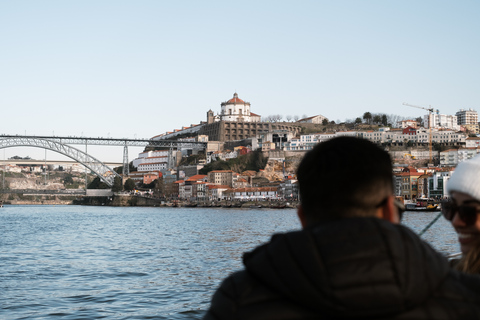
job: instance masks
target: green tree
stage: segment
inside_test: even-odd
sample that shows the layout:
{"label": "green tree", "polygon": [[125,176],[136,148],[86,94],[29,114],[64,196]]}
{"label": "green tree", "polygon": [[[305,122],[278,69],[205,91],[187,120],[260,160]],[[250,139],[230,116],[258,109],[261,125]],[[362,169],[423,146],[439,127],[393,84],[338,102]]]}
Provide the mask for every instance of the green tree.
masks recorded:
{"label": "green tree", "polygon": [[354,123],[357,124],[361,124],[362,123],[362,119],[359,117],[356,118]]}
{"label": "green tree", "polygon": [[218,161],[213,161],[206,165],[201,169],[199,171],[200,174],[208,174],[208,172],[215,170],[230,170],[231,168],[228,162],[221,160],[216,160]]}
{"label": "green tree", "polygon": [[123,179],[115,175],[114,182],[112,187],[112,191],[114,192],[118,192],[123,191],[122,180]]}
{"label": "green tree", "polygon": [[415,119],[419,126],[419,127],[423,127],[424,126],[423,119],[422,117],[418,117]]}
{"label": "green tree", "polygon": [[373,122],[374,124],[378,124],[381,123],[381,117],[380,115],[377,115],[373,116]]}
{"label": "green tree", "polygon": [[388,124],[388,118],[386,114],[382,114],[381,118],[381,122],[383,126],[387,126]]}
{"label": "green tree", "polygon": [[74,182],[73,177],[71,174],[67,174],[64,178],[63,181],[64,185],[71,184],[75,183]]}
{"label": "green tree", "polygon": [[363,115],[363,120],[366,122],[364,123],[370,124],[372,119],[372,114],[369,112],[365,112]]}
{"label": "green tree", "polygon": [[131,179],[130,178],[125,181],[124,188],[126,191],[130,191],[134,190],[136,186],[135,187],[135,182]]}
{"label": "green tree", "polygon": [[93,181],[89,184],[88,185],[88,189],[109,189],[109,186],[105,183],[101,181],[99,177],[95,177]]}
{"label": "green tree", "polygon": [[322,120],[322,125],[328,125],[328,118],[327,120],[326,118]]}
{"label": "green tree", "polygon": [[246,170],[250,170],[259,171],[260,169],[264,169],[268,161],[268,157],[265,157],[260,149],[258,149],[247,155],[249,156],[249,161],[248,161],[246,166]]}

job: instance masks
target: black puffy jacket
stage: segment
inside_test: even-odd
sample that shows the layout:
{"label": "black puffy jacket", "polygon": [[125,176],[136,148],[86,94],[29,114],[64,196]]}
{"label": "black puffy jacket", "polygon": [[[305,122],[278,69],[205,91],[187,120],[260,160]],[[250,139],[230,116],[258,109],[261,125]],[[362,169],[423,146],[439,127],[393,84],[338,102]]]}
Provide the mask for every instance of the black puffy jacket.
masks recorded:
{"label": "black puffy jacket", "polygon": [[451,269],[444,257],[433,249],[408,228],[375,218],[350,218],[326,223],[302,230],[273,236],[270,242],[244,255],[245,270],[233,274],[224,281],[213,297],[211,305],[204,319],[248,319],[252,320],[287,319],[480,319],[480,276],[462,274]]}

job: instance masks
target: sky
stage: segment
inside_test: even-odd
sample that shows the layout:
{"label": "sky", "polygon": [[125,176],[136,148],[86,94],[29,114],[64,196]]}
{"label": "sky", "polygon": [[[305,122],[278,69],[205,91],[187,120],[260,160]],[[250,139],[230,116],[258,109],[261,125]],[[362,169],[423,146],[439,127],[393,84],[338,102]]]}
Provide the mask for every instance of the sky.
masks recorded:
{"label": "sky", "polygon": [[[0,1],[0,134],[146,138],[206,120],[206,111],[220,112],[220,103],[229,100],[236,91],[240,98],[251,103],[251,111],[262,116],[279,114],[285,117],[322,115],[333,121],[361,118],[364,112],[394,114],[406,117],[417,117],[426,114],[423,110],[405,106],[403,102],[424,107],[432,106],[443,114],[453,114],[460,109],[471,108],[480,112],[480,25],[478,1],[407,0],[389,1],[333,0],[297,1],[244,1],[80,0],[25,0],[21,1]],[[104,161],[122,162],[122,147],[91,148],[92,155]],[[43,158],[44,150],[28,148],[7,148],[5,157],[16,155]],[[141,149],[131,148],[128,155],[132,160]],[[48,157],[60,158],[50,152]]]}

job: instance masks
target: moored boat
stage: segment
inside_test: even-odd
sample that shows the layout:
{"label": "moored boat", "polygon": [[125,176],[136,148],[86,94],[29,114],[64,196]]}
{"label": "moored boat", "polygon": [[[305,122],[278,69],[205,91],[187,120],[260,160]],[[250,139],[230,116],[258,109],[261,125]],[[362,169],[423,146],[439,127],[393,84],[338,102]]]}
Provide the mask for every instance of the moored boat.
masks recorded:
{"label": "moored boat", "polygon": [[408,211],[438,211],[440,210],[440,206],[439,204],[434,202],[433,200],[424,198],[418,198],[415,202],[409,203],[405,203],[405,210]]}

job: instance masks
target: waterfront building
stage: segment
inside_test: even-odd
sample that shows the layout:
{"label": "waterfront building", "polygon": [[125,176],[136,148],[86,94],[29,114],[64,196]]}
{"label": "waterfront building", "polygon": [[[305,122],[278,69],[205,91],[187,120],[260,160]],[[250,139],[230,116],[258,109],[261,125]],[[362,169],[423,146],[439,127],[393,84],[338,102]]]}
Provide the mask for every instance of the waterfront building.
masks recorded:
{"label": "waterfront building", "polygon": [[157,172],[148,172],[143,174],[143,184],[147,185],[153,182],[161,177],[162,177],[162,173],[159,171],[155,171]]}
{"label": "waterfront building", "polygon": [[157,171],[161,170],[166,169],[168,165],[169,155],[169,150],[160,150],[158,151],[149,151],[140,153],[137,158],[132,161],[133,167],[137,167],[138,171]]}
{"label": "waterfront building", "polygon": [[439,171],[441,172],[436,172],[432,174],[432,176],[428,178],[428,197],[431,198],[438,198],[438,199],[447,197],[448,195],[446,188],[447,183],[450,178],[453,171]]}
{"label": "waterfront building", "polygon": [[278,187],[248,187],[250,188],[245,188],[229,189],[224,192],[224,197],[232,200],[255,201],[278,199]]}
{"label": "waterfront building", "polygon": [[290,201],[299,199],[299,193],[298,182],[296,179],[290,178],[285,180],[281,183],[280,184],[278,188],[278,195],[279,197]]}
{"label": "waterfront building", "polygon": [[225,197],[224,193],[229,190],[232,189],[230,186],[222,185],[207,185],[207,195],[208,199],[212,201],[223,200]]}
{"label": "waterfront building", "polygon": [[205,178],[201,178],[197,179],[193,177],[189,179],[185,180],[184,184],[179,184],[179,190],[180,198],[192,201],[201,200],[206,200],[206,182],[203,180],[206,180],[206,175]]}
{"label": "waterfront building", "polygon": [[410,166],[403,169],[403,171],[398,173],[394,173],[394,177],[395,195],[407,200],[415,199],[415,198],[419,197],[418,186],[418,178],[424,174],[419,172],[414,168]]}
{"label": "waterfront building", "polygon": [[209,182],[216,185],[225,185],[231,188],[233,188],[235,181],[236,176],[237,176],[235,172],[231,170],[213,170],[208,173],[208,182]]}

